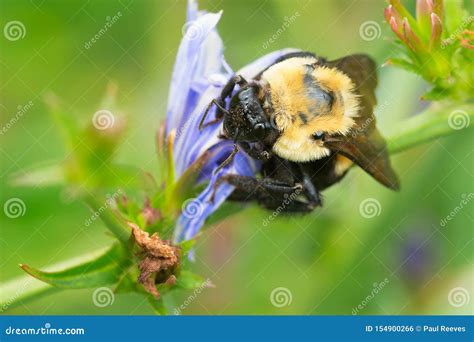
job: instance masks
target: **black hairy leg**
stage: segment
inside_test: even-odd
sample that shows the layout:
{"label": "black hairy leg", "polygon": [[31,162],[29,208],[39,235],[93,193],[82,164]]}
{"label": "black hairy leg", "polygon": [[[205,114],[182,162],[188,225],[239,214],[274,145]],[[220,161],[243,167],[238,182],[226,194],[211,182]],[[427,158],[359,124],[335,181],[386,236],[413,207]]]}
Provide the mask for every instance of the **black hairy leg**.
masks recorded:
{"label": "black hairy leg", "polygon": [[[201,130],[206,127],[222,120],[224,115],[227,111],[225,107],[225,100],[232,95],[235,85],[243,86],[248,83],[243,77],[239,75],[235,75],[230,79],[224,87],[220,95],[217,99],[213,99],[209,104],[206,109],[203,115],[199,124],[199,129]],[[217,107],[215,117],[215,119],[205,123],[204,122],[210,109],[214,105]]]}
{"label": "black hairy leg", "polygon": [[242,149],[244,151],[252,158],[265,162],[267,162],[272,157],[272,153],[266,149],[264,145],[260,142],[254,143],[251,146],[249,143],[245,142],[240,142],[239,145]]}
{"label": "black hairy leg", "polygon": [[[255,200],[268,209],[273,210],[279,209],[282,212],[310,212],[321,203],[318,195],[316,201],[305,195],[307,191],[303,184],[297,183],[291,185],[271,178],[265,177],[261,179],[257,179],[249,176],[243,176],[230,174],[221,177],[215,185],[215,189],[224,182],[226,182],[236,187],[234,191],[229,199],[237,201],[250,201]],[[304,202],[298,199],[300,195],[307,197],[308,202]],[[214,196],[211,197],[212,201]]]}

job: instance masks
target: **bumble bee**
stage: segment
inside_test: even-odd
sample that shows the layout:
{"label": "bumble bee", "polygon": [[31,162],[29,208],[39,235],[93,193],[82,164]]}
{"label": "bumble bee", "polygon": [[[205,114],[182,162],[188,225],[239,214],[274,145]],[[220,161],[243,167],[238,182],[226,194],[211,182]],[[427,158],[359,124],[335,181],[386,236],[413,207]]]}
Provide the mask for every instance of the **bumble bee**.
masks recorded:
{"label": "bumble bee", "polygon": [[[230,199],[239,200],[256,200],[269,209],[282,208],[282,201],[286,203],[283,210],[293,212],[307,212],[322,204],[320,191],[341,180],[354,163],[386,187],[395,190],[399,190],[399,181],[391,166],[384,139],[377,130],[373,110],[376,103],[375,91],[377,80],[375,63],[369,56],[358,54],[331,61],[321,58],[310,52],[294,52],[281,57],[250,81],[236,74],[223,89],[221,95],[209,104],[200,122],[200,128],[223,119],[223,138],[235,140],[234,152],[221,166],[228,164],[239,148],[250,156],[262,161],[261,177],[257,178],[231,174],[222,177],[216,187],[222,182],[228,182],[236,187]],[[216,106],[216,119],[205,124],[205,119],[212,105]],[[240,88],[232,95],[237,84]],[[225,103],[229,97],[228,108]]]}

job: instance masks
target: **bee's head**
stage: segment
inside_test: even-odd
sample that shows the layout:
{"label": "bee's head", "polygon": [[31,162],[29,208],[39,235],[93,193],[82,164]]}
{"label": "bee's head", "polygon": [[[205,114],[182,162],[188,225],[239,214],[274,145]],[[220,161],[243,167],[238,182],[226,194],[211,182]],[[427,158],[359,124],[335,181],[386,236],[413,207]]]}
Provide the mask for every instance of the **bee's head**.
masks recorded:
{"label": "bee's head", "polygon": [[265,139],[271,131],[272,127],[263,110],[257,95],[257,89],[251,86],[244,86],[231,98],[228,112],[225,113],[223,125],[225,135],[230,139],[234,139],[236,141],[245,141],[250,142],[261,141]]}

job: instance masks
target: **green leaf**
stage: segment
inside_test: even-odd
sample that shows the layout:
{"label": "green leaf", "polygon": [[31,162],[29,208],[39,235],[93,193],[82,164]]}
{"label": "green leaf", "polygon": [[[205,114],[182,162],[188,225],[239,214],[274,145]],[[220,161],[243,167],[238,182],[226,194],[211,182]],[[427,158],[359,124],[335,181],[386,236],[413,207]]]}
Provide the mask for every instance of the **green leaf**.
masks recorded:
{"label": "green leaf", "polygon": [[66,182],[63,168],[61,164],[56,161],[52,162],[44,163],[34,166],[28,170],[13,174],[10,178],[10,182],[15,186],[35,187],[39,186],[43,187],[48,186],[64,185]]}
{"label": "green leaf", "polygon": [[163,298],[162,298],[158,300],[153,297],[154,296],[148,295],[147,296],[148,301],[156,314],[161,315],[167,315],[168,311],[164,302]]}
{"label": "green leaf", "polygon": [[447,97],[451,95],[450,90],[445,88],[437,87],[433,87],[433,88],[424,94],[422,95],[421,99],[424,100],[433,101],[437,101]]}
{"label": "green leaf", "polygon": [[190,290],[195,289],[201,287],[208,287],[212,286],[212,285],[209,280],[189,271],[181,271],[181,272],[177,278],[176,284],[172,287],[172,289],[176,288],[177,289],[183,289]]}
{"label": "green leaf", "polygon": [[72,151],[77,144],[80,130],[77,120],[76,116],[71,113],[64,110],[63,106],[60,101],[56,95],[52,93],[47,93],[44,98],[45,102],[49,108],[49,112],[54,122],[56,127],[58,127],[62,136],[64,143],[68,150]]}
{"label": "green leaf", "polygon": [[35,278],[59,288],[74,289],[102,286],[115,283],[119,278],[130,261],[129,256],[121,245],[115,244],[104,253],[96,259],[61,271],[53,272],[41,271],[26,265],[20,265],[21,268]]}
{"label": "green leaf", "polygon": [[186,240],[181,242],[179,245],[181,249],[182,253],[183,256],[187,255],[189,252],[194,246],[196,242],[195,238],[190,240]]}
{"label": "green leaf", "polygon": [[467,20],[469,17],[469,12],[465,9],[463,5],[462,0],[445,0],[444,3],[444,9],[445,13],[444,18],[445,33],[446,37],[460,29],[463,25],[463,20]]}
{"label": "green leaf", "polygon": [[420,69],[416,66],[410,62],[404,59],[400,58],[389,58],[391,59],[387,60],[386,65],[392,65],[397,66],[410,72],[412,72],[418,74],[420,73]]}

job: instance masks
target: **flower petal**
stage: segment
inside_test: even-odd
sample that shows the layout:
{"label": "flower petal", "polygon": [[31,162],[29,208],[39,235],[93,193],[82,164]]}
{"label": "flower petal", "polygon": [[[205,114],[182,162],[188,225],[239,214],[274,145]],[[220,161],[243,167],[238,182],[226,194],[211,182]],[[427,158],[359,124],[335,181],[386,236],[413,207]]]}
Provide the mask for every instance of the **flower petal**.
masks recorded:
{"label": "flower petal", "polygon": [[[166,127],[166,136],[174,129],[176,133],[173,148],[173,159],[176,180],[206,151],[212,151],[211,156],[203,166],[196,183],[209,182],[206,187],[193,202],[198,208],[196,213],[183,209],[174,232],[174,241],[190,239],[197,234],[207,218],[224,202],[235,188],[229,184],[223,183],[216,188],[216,183],[220,177],[226,174],[234,174],[248,176],[255,176],[261,164],[242,152],[238,152],[230,164],[216,172],[217,168],[233,151],[233,142],[219,138],[223,123],[208,126],[200,131],[198,125],[208,104],[220,95],[221,90],[234,73],[224,60],[222,41],[215,28],[223,12],[215,13],[198,12],[196,1],[190,0],[188,6],[186,29],[178,53],[173,72],[168,104]],[[248,79],[252,79],[282,56],[298,49],[284,49],[267,54],[236,72]],[[215,107],[209,113],[208,121],[215,117]]]}
{"label": "flower petal", "polygon": [[[194,107],[194,103],[196,99],[198,88],[194,88],[193,85],[196,81],[201,81],[210,73],[217,73],[221,71],[222,65],[220,62],[222,55],[222,41],[214,30],[223,12],[218,13],[207,13],[200,16],[196,19],[185,24],[186,31],[179,47],[177,56],[173,72],[168,103],[166,129],[166,135],[174,128],[179,129],[187,120],[191,111],[188,109]],[[189,10],[188,15],[192,18],[194,14]]]}

